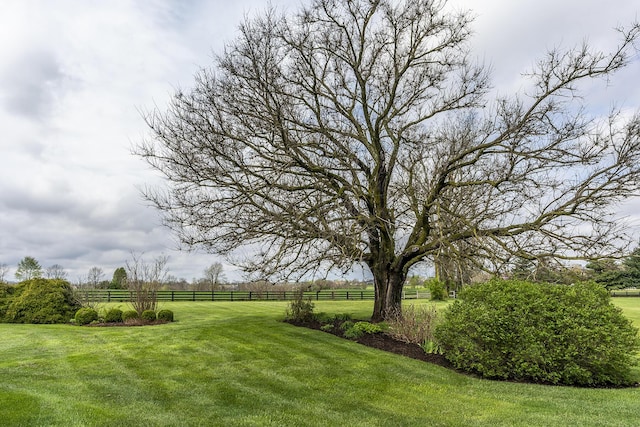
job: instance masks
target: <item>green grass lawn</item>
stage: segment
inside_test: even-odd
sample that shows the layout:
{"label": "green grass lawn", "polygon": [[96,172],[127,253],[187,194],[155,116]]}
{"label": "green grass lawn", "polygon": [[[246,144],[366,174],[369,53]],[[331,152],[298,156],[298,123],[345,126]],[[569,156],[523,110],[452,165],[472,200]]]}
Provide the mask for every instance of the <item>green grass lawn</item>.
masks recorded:
{"label": "green grass lawn", "polygon": [[[275,302],[185,303],[162,304],[175,311],[177,323],[148,327],[110,328],[78,327],[62,325],[0,325],[0,426],[396,426],[426,426],[433,425],[476,426],[516,425],[529,426],[640,426],[640,389],[583,389],[507,383],[475,379],[435,366],[362,346],[325,333],[292,326],[281,322],[287,303]],[[315,310],[336,313],[349,312],[363,319],[371,314],[372,301],[317,302]],[[640,298],[613,300],[640,326]]]}

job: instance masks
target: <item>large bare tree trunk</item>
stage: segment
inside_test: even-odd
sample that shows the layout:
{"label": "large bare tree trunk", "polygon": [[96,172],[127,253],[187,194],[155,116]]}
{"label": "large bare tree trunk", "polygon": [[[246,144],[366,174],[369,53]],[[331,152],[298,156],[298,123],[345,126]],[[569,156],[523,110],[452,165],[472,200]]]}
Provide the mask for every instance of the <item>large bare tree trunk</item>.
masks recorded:
{"label": "large bare tree trunk", "polygon": [[372,321],[377,322],[385,320],[392,316],[396,315],[401,310],[402,294],[403,286],[406,279],[406,274],[402,271],[396,271],[382,266],[372,268],[374,278],[375,296],[374,307],[372,317]]}

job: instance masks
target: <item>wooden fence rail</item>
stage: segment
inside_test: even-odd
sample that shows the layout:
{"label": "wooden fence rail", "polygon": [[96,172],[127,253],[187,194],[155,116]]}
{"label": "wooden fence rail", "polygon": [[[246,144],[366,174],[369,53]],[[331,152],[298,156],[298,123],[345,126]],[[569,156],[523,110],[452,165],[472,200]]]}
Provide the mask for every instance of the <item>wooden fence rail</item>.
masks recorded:
{"label": "wooden fence rail", "polygon": [[[199,291],[177,290],[162,290],[156,292],[157,300],[163,302],[172,301],[268,301],[287,301],[295,299],[297,293],[293,291]],[[374,290],[323,290],[319,291],[304,292],[304,299],[321,300],[374,300]],[[135,299],[135,291],[123,290],[109,290],[96,289],[80,291],[84,299],[96,302],[128,302]]]}

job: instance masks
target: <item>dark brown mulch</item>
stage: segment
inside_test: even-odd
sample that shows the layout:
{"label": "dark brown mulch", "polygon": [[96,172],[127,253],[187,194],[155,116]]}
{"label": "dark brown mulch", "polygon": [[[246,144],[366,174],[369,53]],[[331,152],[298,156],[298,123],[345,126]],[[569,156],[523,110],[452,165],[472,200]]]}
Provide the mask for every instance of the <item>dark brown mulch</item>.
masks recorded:
{"label": "dark brown mulch", "polygon": [[[440,354],[428,354],[418,345],[397,340],[389,335],[382,333],[376,334],[366,334],[355,340],[359,344],[389,352],[451,369],[454,369],[450,362]],[[323,324],[314,321],[312,322],[288,322],[294,325],[319,330]],[[342,331],[337,327],[336,327],[326,332],[344,338]]]}

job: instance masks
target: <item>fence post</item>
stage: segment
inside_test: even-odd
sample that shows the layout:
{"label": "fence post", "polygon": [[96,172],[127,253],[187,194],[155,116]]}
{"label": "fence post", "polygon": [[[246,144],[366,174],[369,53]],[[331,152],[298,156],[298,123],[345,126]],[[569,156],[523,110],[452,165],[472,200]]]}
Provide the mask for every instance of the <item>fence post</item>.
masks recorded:
{"label": "fence post", "polygon": [[346,300],[349,300],[349,291],[347,291],[346,294]]}
{"label": "fence post", "polygon": [[249,291],[249,301],[252,301],[252,291]]}

